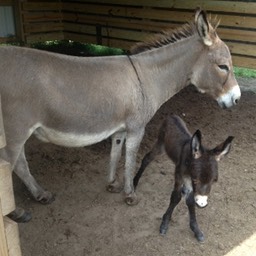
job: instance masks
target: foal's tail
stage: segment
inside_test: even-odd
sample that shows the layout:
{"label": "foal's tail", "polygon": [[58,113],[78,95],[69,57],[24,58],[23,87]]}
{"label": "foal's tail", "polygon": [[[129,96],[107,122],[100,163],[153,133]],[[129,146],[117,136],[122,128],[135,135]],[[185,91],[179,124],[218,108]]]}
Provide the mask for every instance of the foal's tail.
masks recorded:
{"label": "foal's tail", "polygon": [[162,142],[158,140],[156,144],[154,146],[151,151],[146,154],[143,159],[140,167],[133,180],[134,189],[136,189],[136,188],[141,177],[145,169],[155,158],[155,157],[163,152],[163,146]]}

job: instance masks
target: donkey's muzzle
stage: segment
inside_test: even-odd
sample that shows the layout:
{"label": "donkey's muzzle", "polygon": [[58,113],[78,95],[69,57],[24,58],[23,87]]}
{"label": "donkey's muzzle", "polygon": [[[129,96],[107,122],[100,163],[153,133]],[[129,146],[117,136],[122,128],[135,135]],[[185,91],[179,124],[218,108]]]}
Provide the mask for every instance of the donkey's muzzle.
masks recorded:
{"label": "donkey's muzzle", "polygon": [[229,108],[235,105],[237,105],[241,97],[241,93],[240,89],[238,85],[237,85],[233,87],[229,91],[217,98],[217,101],[220,107],[226,109],[224,108]]}

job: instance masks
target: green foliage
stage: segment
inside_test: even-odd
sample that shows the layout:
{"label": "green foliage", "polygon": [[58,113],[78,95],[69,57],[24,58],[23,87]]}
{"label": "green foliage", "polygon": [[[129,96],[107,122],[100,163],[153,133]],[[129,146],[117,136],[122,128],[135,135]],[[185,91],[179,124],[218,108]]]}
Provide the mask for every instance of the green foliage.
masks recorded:
{"label": "green foliage", "polygon": [[68,40],[56,41],[58,40],[54,41],[50,41],[35,43],[30,46],[34,48],[60,53],[76,56],[104,56],[117,55],[121,55],[125,54],[125,51],[121,49],[117,48],[113,48],[99,45],[81,43]]}
{"label": "green foliage", "polygon": [[235,67],[234,68],[234,72],[236,76],[240,77],[255,78],[256,78],[256,70],[252,69],[243,68]]}

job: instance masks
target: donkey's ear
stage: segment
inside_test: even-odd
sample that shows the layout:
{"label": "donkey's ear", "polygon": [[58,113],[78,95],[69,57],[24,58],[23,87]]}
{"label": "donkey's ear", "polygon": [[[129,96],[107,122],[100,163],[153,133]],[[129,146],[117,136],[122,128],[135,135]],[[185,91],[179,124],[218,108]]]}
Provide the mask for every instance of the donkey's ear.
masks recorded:
{"label": "donkey's ear", "polygon": [[201,141],[201,134],[200,130],[197,130],[192,137],[191,142],[191,150],[193,158],[196,159],[200,158],[202,154]]}
{"label": "donkey's ear", "polygon": [[211,34],[213,29],[211,25],[210,25],[208,21],[206,12],[200,9],[197,9],[195,15],[195,25],[196,23],[197,30],[205,45],[210,46],[213,44],[213,39]]}
{"label": "donkey's ear", "polygon": [[220,161],[223,157],[229,153],[231,147],[231,143],[234,138],[233,136],[229,136],[226,140],[215,148],[214,147],[213,152],[217,161]]}

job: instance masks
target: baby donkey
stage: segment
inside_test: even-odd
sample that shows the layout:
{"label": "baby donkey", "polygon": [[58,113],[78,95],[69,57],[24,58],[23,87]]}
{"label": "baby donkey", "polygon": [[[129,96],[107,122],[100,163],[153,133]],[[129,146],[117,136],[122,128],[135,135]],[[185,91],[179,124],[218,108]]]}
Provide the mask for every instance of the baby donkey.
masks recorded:
{"label": "baby donkey", "polygon": [[159,154],[165,151],[167,154],[175,164],[175,181],[174,188],[171,195],[169,207],[163,216],[160,228],[160,234],[165,235],[174,209],[180,201],[184,194],[189,213],[190,221],[190,227],[198,241],[204,241],[204,236],[197,223],[195,209],[195,205],[201,208],[206,207],[208,198],[212,184],[218,180],[218,162],[221,158],[229,153],[232,141],[234,137],[230,136],[222,143],[213,149],[210,150],[205,148],[201,143],[201,133],[198,129],[192,137],[183,120],[177,116],[171,116],[165,120],[160,130],[157,141],[152,150],[144,157],[140,168],[134,179],[134,187],[136,188],[143,172],[149,163]]}

